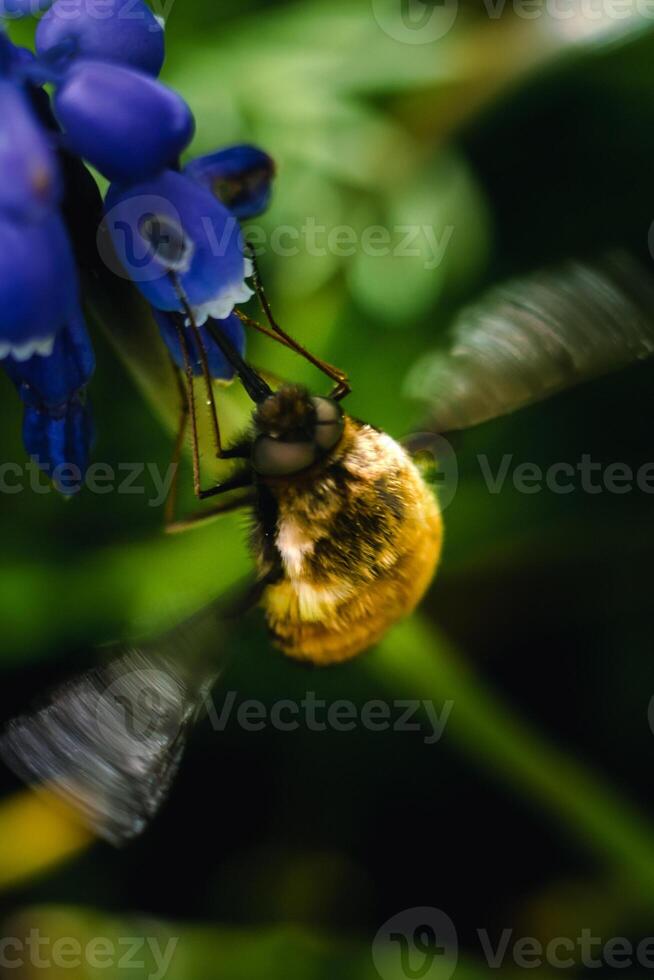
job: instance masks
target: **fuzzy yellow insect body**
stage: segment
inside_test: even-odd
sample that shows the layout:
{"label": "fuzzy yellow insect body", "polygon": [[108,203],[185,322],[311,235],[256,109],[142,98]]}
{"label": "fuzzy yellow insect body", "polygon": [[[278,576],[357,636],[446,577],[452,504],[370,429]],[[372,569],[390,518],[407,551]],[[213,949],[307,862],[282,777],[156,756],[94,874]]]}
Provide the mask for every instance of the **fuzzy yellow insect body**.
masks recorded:
{"label": "fuzzy yellow insect body", "polygon": [[263,594],[262,603],[273,641],[287,656],[325,666],[351,659],[377,642],[394,623],[411,612],[422,598],[434,575],[442,546],[442,519],[434,496],[405,450],[386,433],[344,415],[341,438],[327,456],[303,473],[287,477],[262,478],[258,487],[258,502],[255,512],[254,549],[261,578],[278,569]]}

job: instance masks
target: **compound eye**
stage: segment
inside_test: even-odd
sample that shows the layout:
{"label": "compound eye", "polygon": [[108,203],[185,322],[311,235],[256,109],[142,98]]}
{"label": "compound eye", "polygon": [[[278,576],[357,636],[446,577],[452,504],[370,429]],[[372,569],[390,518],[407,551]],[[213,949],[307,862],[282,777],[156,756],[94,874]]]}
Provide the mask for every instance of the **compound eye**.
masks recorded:
{"label": "compound eye", "polygon": [[343,433],[344,419],[343,413],[338,403],[329,398],[313,397],[312,402],[316,410],[316,424],[314,432],[315,443],[322,452],[329,452],[339,441]]}
{"label": "compound eye", "polygon": [[263,435],[257,438],[252,449],[251,463],[253,468],[259,475],[272,477],[279,476],[289,476],[300,472],[308,468],[317,460],[317,446],[312,442],[285,442]]}

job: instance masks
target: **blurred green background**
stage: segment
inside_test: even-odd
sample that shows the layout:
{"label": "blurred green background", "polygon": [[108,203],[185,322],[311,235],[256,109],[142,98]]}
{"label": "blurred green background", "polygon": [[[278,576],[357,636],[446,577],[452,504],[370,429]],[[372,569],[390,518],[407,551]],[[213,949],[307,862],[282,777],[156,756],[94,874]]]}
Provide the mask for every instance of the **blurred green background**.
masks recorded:
{"label": "blurred green background", "polygon": [[[477,930],[534,937],[625,936],[636,942],[654,932],[654,800],[648,704],[654,690],[652,651],[652,500],[647,494],[518,494],[510,484],[490,495],[476,458],[485,452],[494,471],[508,452],[519,462],[619,461],[635,468],[654,459],[650,406],[654,366],[645,364],[458,437],[459,488],[445,514],[447,537],[442,569],[419,614],[390,634],[379,649],[344,667],[318,672],[286,662],[271,649],[257,615],[240,626],[216,702],[228,691],[272,705],[281,698],[370,699],[424,698],[454,703],[442,740],[429,746],[421,732],[244,732],[234,721],[218,734],[206,722],[196,732],[171,799],[149,833],[121,853],[74,836],[47,811],[34,813],[10,774],[0,770],[0,936],[19,936],[37,927],[45,936],[178,938],[168,980],[373,978],[371,943],[382,923],[405,908],[435,905],[453,918],[462,953],[456,977],[487,976]],[[451,29],[432,42],[409,43],[398,27],[399,2],[185,0],[167,11],[168,58],[163,78],[187,97],[198,119],[194,153],[245,139],[263,145],[280,165],[273,208],[255,223],[264,278],[281,322],[317,353],[346,368],[355,384],[349,410],[400,437],[418,426],[424,407],[406,397],[406,376],[418,359],[443,341],[453,313],[495,280],[619,244],[646,255],[654,207],[654,20],[647,17],[555,17],[545,4],[539,16],[520,16],[512,9],[461,3]],[[97,645],[161,629],[220,593],[249,569],[244,517],[228,517],[185,536],[166,538],[150,481],[141,493],[83,494],[72,502],[32,491],[4,496],[0,516],[0,712],[6,721],[45,688],[86,663]],[[168,462],[172,437],[162,419],[171,392],[143,386],[143,363],[124,363],[101,329],[95,330],[98,370],[91,390],[98,432],[95,459],[113,465]],[[418,223],[448,244],[437,264],[423,236],[416,255],[366,256],[359,236],[372,226],[394,230]],[[311,368],[257,336],[249,345],[251,360],[277,374],[320,385]],[[2,459],[22,462],[19,404],[2,377]],[[118,295],[107,320],[147,351],[147,326]],[[46,970],[52,977],[150,976],[152,963],[140,968]],[[315,248],[275,233],[309,223],[326,228]],[[355,229],[357,243],[340,256],[323,239],[341,225]],[[223,391],[219,397],[237,419],[243,402]],[[36,977],[45,971],[28,963],[11,976]],[[187,471],[183,505],[194,507]],[[523,973],[508,957],[503,976]]]}

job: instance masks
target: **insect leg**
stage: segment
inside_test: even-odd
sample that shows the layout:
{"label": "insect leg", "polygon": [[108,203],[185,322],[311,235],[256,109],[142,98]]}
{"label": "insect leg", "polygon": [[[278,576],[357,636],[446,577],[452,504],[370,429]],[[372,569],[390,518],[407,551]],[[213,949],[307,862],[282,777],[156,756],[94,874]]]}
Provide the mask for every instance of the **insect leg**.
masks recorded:
{"label": "insect leg", "polygon": [[[223,459],[243,457],[247,455],[240,446],[229,449],[222,449],[219,425],[213,392],[213,386],[205,347],[191,307],[176,274],[171,272],[171,279],[184,310],[184,314],[173,314],[173,320],[182,352],[185,368],[188,412],[191,418],[194,491],[197,498],[203,500],[221,493],[229,482],[204,490],[201,485],[200,455],[193,368],[189,346],[184,323],[184,315],[188,320],[198,346],[216,445],[216,457]],[[271,394],[271,389],[238,356],[233,345],[209,324],[209,329],[221,348],[228,356],[229,363],[236,363],[242,382],[246,384],[243,372],[254,377],[252,384],[258,384],[262,389],[259,393],[260,398]]]}
{"label": "insect leg", "polygon": [[173,469],[173,476],[169,492],[166,499],[164,511],[165,525],[172,523],[176,507],[179,479],[179,470],[182,450],[185,438],[189,415],[189,405],[188,396],[180,370],[171,358],[172,366],[178,386],[180,401],[180,413],[178,430],[173,453],[171,465]]}
{"label": "insect leg", "polygon": [[[257,263],[253,251],[250,256],[252,263],[254,288],[262,309],[272,330],[272,334],[264,328],[257,324],[255,328],[293,350],[300,356],[312,364],[330,379],[336,383],[330,397],[336,400],[342,400],[352,391],[347,375],[338,368],[317,357],[301,345],[282,329],[273,316],[272,310],[261,281]],[[249,326],[255,326],[255,321],[250,321]],[[248,322],[249,318],[243,322]]]}
{"label": "insect leg", "polygon": [[235,308],[235,312],[241,322],[257,331],[265,336],[286,347],[289,349],[294,350],[293,346],[277,334],[260,324],[255,320],[246,314]]}
{"label": "insect leg", "polygon": [[[232,498],[221,501],[213,507],[201,511],[176,521],[172,520],[166,522],[165,531],[169,534],[173,534],[183,532],[211,520],[220,515],[232,512],[244,507],[250,507],[256,499],[252,491]],[[216,488],[218,492],[227,492],[235,487]]]}
{"label": "insect leg", "polygon": [[194,490],[196,497],[202,500],[199,442],[195,398],[193,370],[185,332],[177,317],[173,317],[184,361],[187,384],[187,404],[191,422],[192,444],[192,455]]}
{"label": "insect leg", "polygon": [[207,323],[207,329],[224,355],[228,362],[232,365],[248,395],[255,404],[259,404],[272,394],[272,390],[265,380],[260,376],[254,368],[245,361],[229,338],[218,329],[210,319]]}
{"label": "insect leg", "polygon": [[214,440],[217,458],[222,458],[223,452],[220,430],[213,388],[213,383],[209,367],[206,350],[198,327],[193,316],[191,316],[191,328],[197,344],[199,352],[204,382],[207,395],[207,402]]}
{"label": "insect leg", "polygon": [[[184,312],[193,333],[198,349],[207,398],[207,402],[213,434],[217,458],[222,458],[222,448],[220,430],[216,407],[212,380],[206,350],[194,314],[176,273],[171,273],[171,280],[183,307]],[[184,324],[179,324],[180,315],[174,315],[178,332],[184,328]],[[188,353],[188,344],[185,349]]]}

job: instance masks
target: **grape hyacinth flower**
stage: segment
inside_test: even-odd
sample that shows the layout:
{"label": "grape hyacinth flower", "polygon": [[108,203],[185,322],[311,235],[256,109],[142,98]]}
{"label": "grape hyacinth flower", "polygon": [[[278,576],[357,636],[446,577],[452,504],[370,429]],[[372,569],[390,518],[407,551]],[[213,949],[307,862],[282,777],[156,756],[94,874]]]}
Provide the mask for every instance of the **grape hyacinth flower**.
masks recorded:
{"label": "grape hyacinth flower", "polygon": [[57,204],[60,194],[59,179],[55,156],[48,135],[43,132],[34,116],[27,97],[11,80],[0,80],[0,207],[0,211],[13,218],[30,220],[45,214]]}
{"label": "grape hyacinth flower", "polygon": [[66,70],[77,59],[95,59],[105,62],[113,62],[142,71],[155,77],[159,75],[164,61],[164,27],[142,0],[130,0],[128,9],[124,0],[104,0],[101,18],[84,4],[80,6],[71,14],[67,0],[57,0],[39,22],[35,38],[36,51],[40,59],[56,71]]}
{"label": "grape hyacinth flower", "polygon": [[237,218],[244,220],[258,216],[266,210],[269,205],[275,168],[273,160],[263,151],[251,145],[239,145],[221,150],[215,153],[196,158],[188,163],[184,169],[184,174],[211,191],[218,199],[222,201]]}
{"label": "grape hyacinth flower", "polygon": [[111,186],[107,195],[108,226],[119,258],[146,299],[158,310],[185,312],[185,305],[175,281],[179,284],[186,300],[191,307],[197,324],[202,325],[209,318],[223,320],[229,316],[237,303],[247,301],[252,294],[244,279],[251,273],[250,261],[245,258],[241,231],[235,217],[205,188],[179,173],[167,170],[154,180],[126,187],[116,184]]}
{"label": "grape hyacinth flower", "polygon": [[180,96],[147,75],[118,65],[94,61],[78,61],[73,63],[57,90],[54,101],[55,114],[63,129],[67,147],[94,166],[109,180],[129,182],[143,180],[174,164],[193,136],[194,122],[190,109]]}
{"label": "grape hyacinth flower", "polygon": [[52,352],[56,336],[77,313],[79,301],[77,275],[72,251],[64,225],[56,212],[36,222],[15,222],[8,219],[0,220],[0,358],[11,357],[21,363],[34,355],[49,356]]}
{"label": "grape hyacinth flower", "polygon": [[[194,375],[203,373],[201,351],[191,317],[197,326],[211,376],[228,384],[234,374],[213,336],[220,330],[243,355],[246,336],[233,308],[253,295],[246,281],[252,270],[245,253],[239,221],[260,213],[269,203],[274,164],[264,151],[248,146],[231,147],[187,162],[182,171],[180,157],[192,139],[196,122],[182,97],[156,80],[164,59],[164,28],[142,0],[134,0],[127,18],[119,0],[107,0],[99,19],[83,6],[71,12],[63,0],[55,0],[36,31],[36,53],[14,45],[0,27],[0,364],[15,386],[24,407],[23,440],[26,449],[64,495],[80,489],[88,463],[93,433],[87,389],[96,365],[82,310],[83,300],[93,302],[92,288],[104,259],[109,271],[130,279],[149,301],[164,344],[177,368],[187,369],[179,333],[181,328]],[[106,199],[104,225],[113,243],[112,260],[100,255],[102,206],[99,190],[87,164],[112,182]],[[47,9],[50,0],[7,0],[14,18]]]}
{"label": "grape hyacinth flower", "polygon": [[92,432],[92,425],[84,394],[95,367],[94,354],[82,315],[79,311],[56,336],[49,357],[37,353],[28,359],[20,361],[10,357],[5,360],[5,369],[16,386],[24,407],[23,438],[28,452],[54,481],[58,489],[65,494],[76,492],[87,466]]}
{"label": "grape hyacinth flower", "polygon": [[28,359],[20,361],[10,357],[5,364],[7,372],[17,386],[22,400],[26,405],[46,411],[55,412],[83,390],[93,374],[95,363],[94,354],[82,314],[79,310],[58,334],[47,357],[36,354]]}
{"label": "grape hyacinth flower", "polygon": [[79,395],[70,399],[58,412],[50,411],[46,412],[31,406],[26,406],[23,425],[23,441],[29,454],[52,480],[56,489],[64,495],[76,494],[81,489],[82,481],[88,467],[90,448],[93,436],[93,425],[88,407]]}

